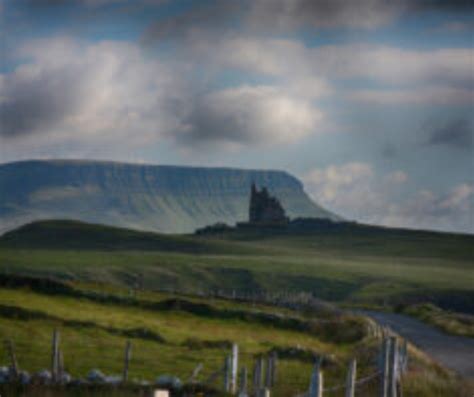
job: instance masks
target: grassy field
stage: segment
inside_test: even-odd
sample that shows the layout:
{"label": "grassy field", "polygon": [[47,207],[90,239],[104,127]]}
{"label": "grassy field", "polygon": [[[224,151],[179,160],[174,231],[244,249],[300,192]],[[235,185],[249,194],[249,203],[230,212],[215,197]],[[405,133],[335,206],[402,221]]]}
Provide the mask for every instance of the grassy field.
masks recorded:
{"label": "grassy field", "polygon": [[[13,339],[21,366],[32,372],[50,366],[51,333],[54,328],[60,329],[66,369],[76,376],[84,376],[91,368],[99,368],[108,374],[121,374],[124,343],[131,339],[133,346],[131,378],[152,380],[161,374],[174,374],[186,381],[198,363],[204,363],[201,382],[221,366],[232,342],[239,343],[243,363],[251,370],[256,356],[275,349],[283,354],[278,368],[285,377],[280,377],[273,396],[286,397],[308,389],[313,353],[328,357],[324,375],[328,386],[338,384],[344,379],[348,360],[356,355],[360,360],[360,377],[374,370],[378,341],[362,337],[360,320],[348,318],[314,325],[305,313],[267,306],[196,297],[196,293],[229,292],[309,292],[317,297],[340,305],[412,310],[414,315],[454,333],[472,331],[460,319],[466,319],[446,309],[474,313],[474,236],[364,228],[333,232],[320,232],[291,235],[279,233],[233,233],[215,236],[167,236],[72,222],[55,221],[34,224],[0,237],[0,339]],[[470,396],[469,387],[412,348],[413,358],[404,381],[404,396]],[[445,310],[437,312],[419,305],[425,302],[434,303]],[[312,319],[327,319],[328,312],[309,313]],[[41,283],[17,282],[26,276],[39,278]],[[369,385],[363,396],[375,395],[377,387]],[[297,345],[299,350],[295,358],[284,355]],[[278,315],[292,320],[269,320],[265,315]],[[0,366],[8,361],[2,350]]]}
{"label": "grassy field", "polygon": [[[195,366],[202,361],[204,368],[199,380],[204,380],[214,371],[221,367],[225,356],[229,353],[231,342],[237,342],[240,348],[242,363],[251,369],[255,357],[276,348],[282,350],[298,346],[303,349],[332,357],[328,365],[328,380],[341,378],[345,360],[361,346],[370,346],[370,342],[359,340],[336,344],[326,338],[327,332],[301,330],[276,323],[271,326],[251,317],[233,318],[229,313],[243,311],[247,313],[285,313],[306,322],[299,314],[263,306],[248,307],[248,305],[218,301],[205,303],[215,309],[211,315],[205,313],[198,315],[184,309],[145,309],[124,304],[103,304],[87,299],[37,293],[27,289],[0,289],[0,338],[13,340],[16,346],[19,362],[30,371],[50,366],[50,341],[53,328],[60,329],[66,369],[77,376],[84,376],[91,368],[99,368],[109,374],[121,374],[123,351],[126,339],[131,339],[133,344],[133,357],[130,369],[130,377],[138,379],[154,379],[160,374],[174,374],[185,380],[190,376]],[[283,396],[306,388],[309,381],[312,361],[309,357],[298,359],[281,359],[279,365],[279,370],[282,375],[275,394]],[[172,295],[147,293],[145,301],[157,303],[177,298]],[[142,330],[133,337],[129,330]],[[194,304],[205,304],[194,298]],[[8,359],[3,355],[2,363]],[[365,370],[370,370],[368,363]]]}
{"label": "grassy field", "polygon": [[53,278],[92,281],[96,280],[120,286],[138,286],[154,290],[168,288],[184,291],[234,290],[307,291],[322,299],[349,304],[387,306],[392,307],[401,303],[432,302],[443,308],[474,313],[474,236],[421,232],[396,231],[321,233],[306,235],[268,235],[236,234],[216,237],[164,236],[113,229],[82,225],[78,233],[64,232],[64,225],[54,232],[42,225],[38,230],[27,230],[19,234],[0,239],[0,270],[7,273],[46,276]]}
{"label": "grassy field", "polygon": [[[308,387],[313,360],[312,355],[325,356],[324,373],[327,386],[343,383],[348,362],[353,356],[359,359],[359,377],[375,371],[379,341],[364,335],[365,324],[356,318],[324,315],[326,322],[319,326],[305,327],[313,320],[299,312],[262,305],[185,297],[161,293],[144,292],[133,298],[118,302],[112,298],[127,296],[127,290],[114,287],[107,290],[108,299],[102,302],[86,297],[80,298],[67,295],[34,292],[31,288],[0,288],[0,338],[13,340],[20,365],[31,372],[50,367],[50,350],[52,329],[57,328],[61,333],[61,346],[67,371],[76,376],[85,376],[90,369],[97,368],[108,374],[121,374],[125,341],[131,340],[133,349],[130,370],[130,378],[154,380],[160,374],[175,374],[185,381],[199,362],[205,365],[198,379],[203,382],[211,373],[220,368],[232,342],[239,343],[241,363],[251,370],[257,356],[276,349],[280,353],[277,385],[271,395],[285,397],[305,391]],[[412,358],[404,392],[405,396],[462,396],[467,386],[411,348]],[[291,323],[276,321],[272,324],[262,321],[262,316],[275,315],[297,321]],[[90,292],[97,291],[97,285],[72,284],[73,291]],[[377,382],[365,388],[364,396],[376,396]],[[8,358],[3,350],[0,356],[0,365],[7,363]],[[297,347],[297,354],[285,353]],[[177,299],[181,305],[169,305]],[[220,378],[215,385],[219,388]]]}

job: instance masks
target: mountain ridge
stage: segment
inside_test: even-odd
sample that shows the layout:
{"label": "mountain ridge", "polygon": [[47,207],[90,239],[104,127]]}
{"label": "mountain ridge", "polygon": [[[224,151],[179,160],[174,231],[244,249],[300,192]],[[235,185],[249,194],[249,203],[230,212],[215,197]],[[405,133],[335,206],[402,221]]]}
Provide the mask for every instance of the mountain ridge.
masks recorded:
{"label": "mountain ridge", "polygon": [[0,233],[29,222],[45,219],[69,219],[167,233],[187,233],[216,222],[234,223],[248,218],[248,198],[252,181],[266,187],[280,199],[291,217],[312,217],[334,219],[340,218],[311,201],[301,182],[286,171],[246,169],[227,167],[204,167],[124,163],[108,161],[58,159],[54,160],[26,160],[0,164]]}

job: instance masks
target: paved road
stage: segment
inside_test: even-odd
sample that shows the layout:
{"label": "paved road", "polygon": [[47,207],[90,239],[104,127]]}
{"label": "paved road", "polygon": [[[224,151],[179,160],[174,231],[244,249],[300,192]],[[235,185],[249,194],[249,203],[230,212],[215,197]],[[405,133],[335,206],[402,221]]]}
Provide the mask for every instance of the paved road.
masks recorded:
{"label": "paved road", "polygon": [[371,317],[380,324],[388,326],[442,364],[464,376],[474,378],[474,339],[460,336],[451,336],[443,333],[437,329],[418,320],[404,315],[369,311],[362,311],[362,313]]}

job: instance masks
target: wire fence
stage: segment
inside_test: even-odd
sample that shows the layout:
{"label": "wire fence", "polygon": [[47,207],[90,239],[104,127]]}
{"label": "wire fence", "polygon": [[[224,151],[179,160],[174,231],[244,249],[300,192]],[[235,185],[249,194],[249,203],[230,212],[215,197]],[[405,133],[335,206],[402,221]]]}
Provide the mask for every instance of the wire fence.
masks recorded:
{"label": "wire fence", "polygon": [[[81,377],[73,377],[68,372],[68,363],[82,359],[79,354],[67,355],[67,348],[63,350],[59,331],[54,331],[49,355],[40,361],[47,365],[32,376],[21,369],[18,356],[22,356],[21,350],[24,346],[17,348],[12,341],[5,341],[4,360],[9,363],[9,367],[0,367],[0,384],[10,382],[33,383],[46,385],[76,383],[90,384],[97,383],[118,385],[133,382],[138,385],[148,386],[163,383],[168,385],[199,384],[242,396],[281,395],[282,390],[289,391],[295,397],[312,397],[335,396],[371,396],[366,390],[377,390],[377,395],[383,397],[399,397],[399,393],[402,375],[407,369],[408,355],[407,342],[393,335],[386,328],[375,333],[382,336],[381,349],[374,358],[372,348],[360,349],[350,363],[344,380],[324,386],[324,378],[327,374],[323,356],[318,357],[310,374],[284,373],[288,366],[284,358],[279,359],[277,352],[270,350],[262,355],[239,350],[237,345],[233,344],[229,355],[221,350],[212,357],[206,356],[206,362],[188,360],[186,368],[176,373],[147,380],[137,379],[133,374],[142,373],[154,373],[155,366],[141,354],[145,351],[138,349],[127,340],[124,351],[105,349],[98,351],[98,344],[81,345],[81,354],[85,354],[89,351],[98,364],[111,362],[114,375],[106,375],[94,367]],[[371,366],[364,365],[363,370],[371,372],[357,374],[357,362],[371,362]],[[335,380],[334,372],[328,379]]]}

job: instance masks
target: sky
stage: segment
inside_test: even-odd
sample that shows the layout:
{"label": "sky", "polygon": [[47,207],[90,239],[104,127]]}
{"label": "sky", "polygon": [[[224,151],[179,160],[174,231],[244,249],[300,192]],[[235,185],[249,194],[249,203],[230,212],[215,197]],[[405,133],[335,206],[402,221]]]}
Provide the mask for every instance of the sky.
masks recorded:
{"label": "sky", "polygon": [[220,166],[285,170],[303,180],[306,190],[316,202],[348,219],[385,225],[474,233],[474,227],[473,62],[474,13],[471,1],[459,0],[216,0],[0,0],[0,163],[39,158],[99,159],[143,163],[203,166]]}

